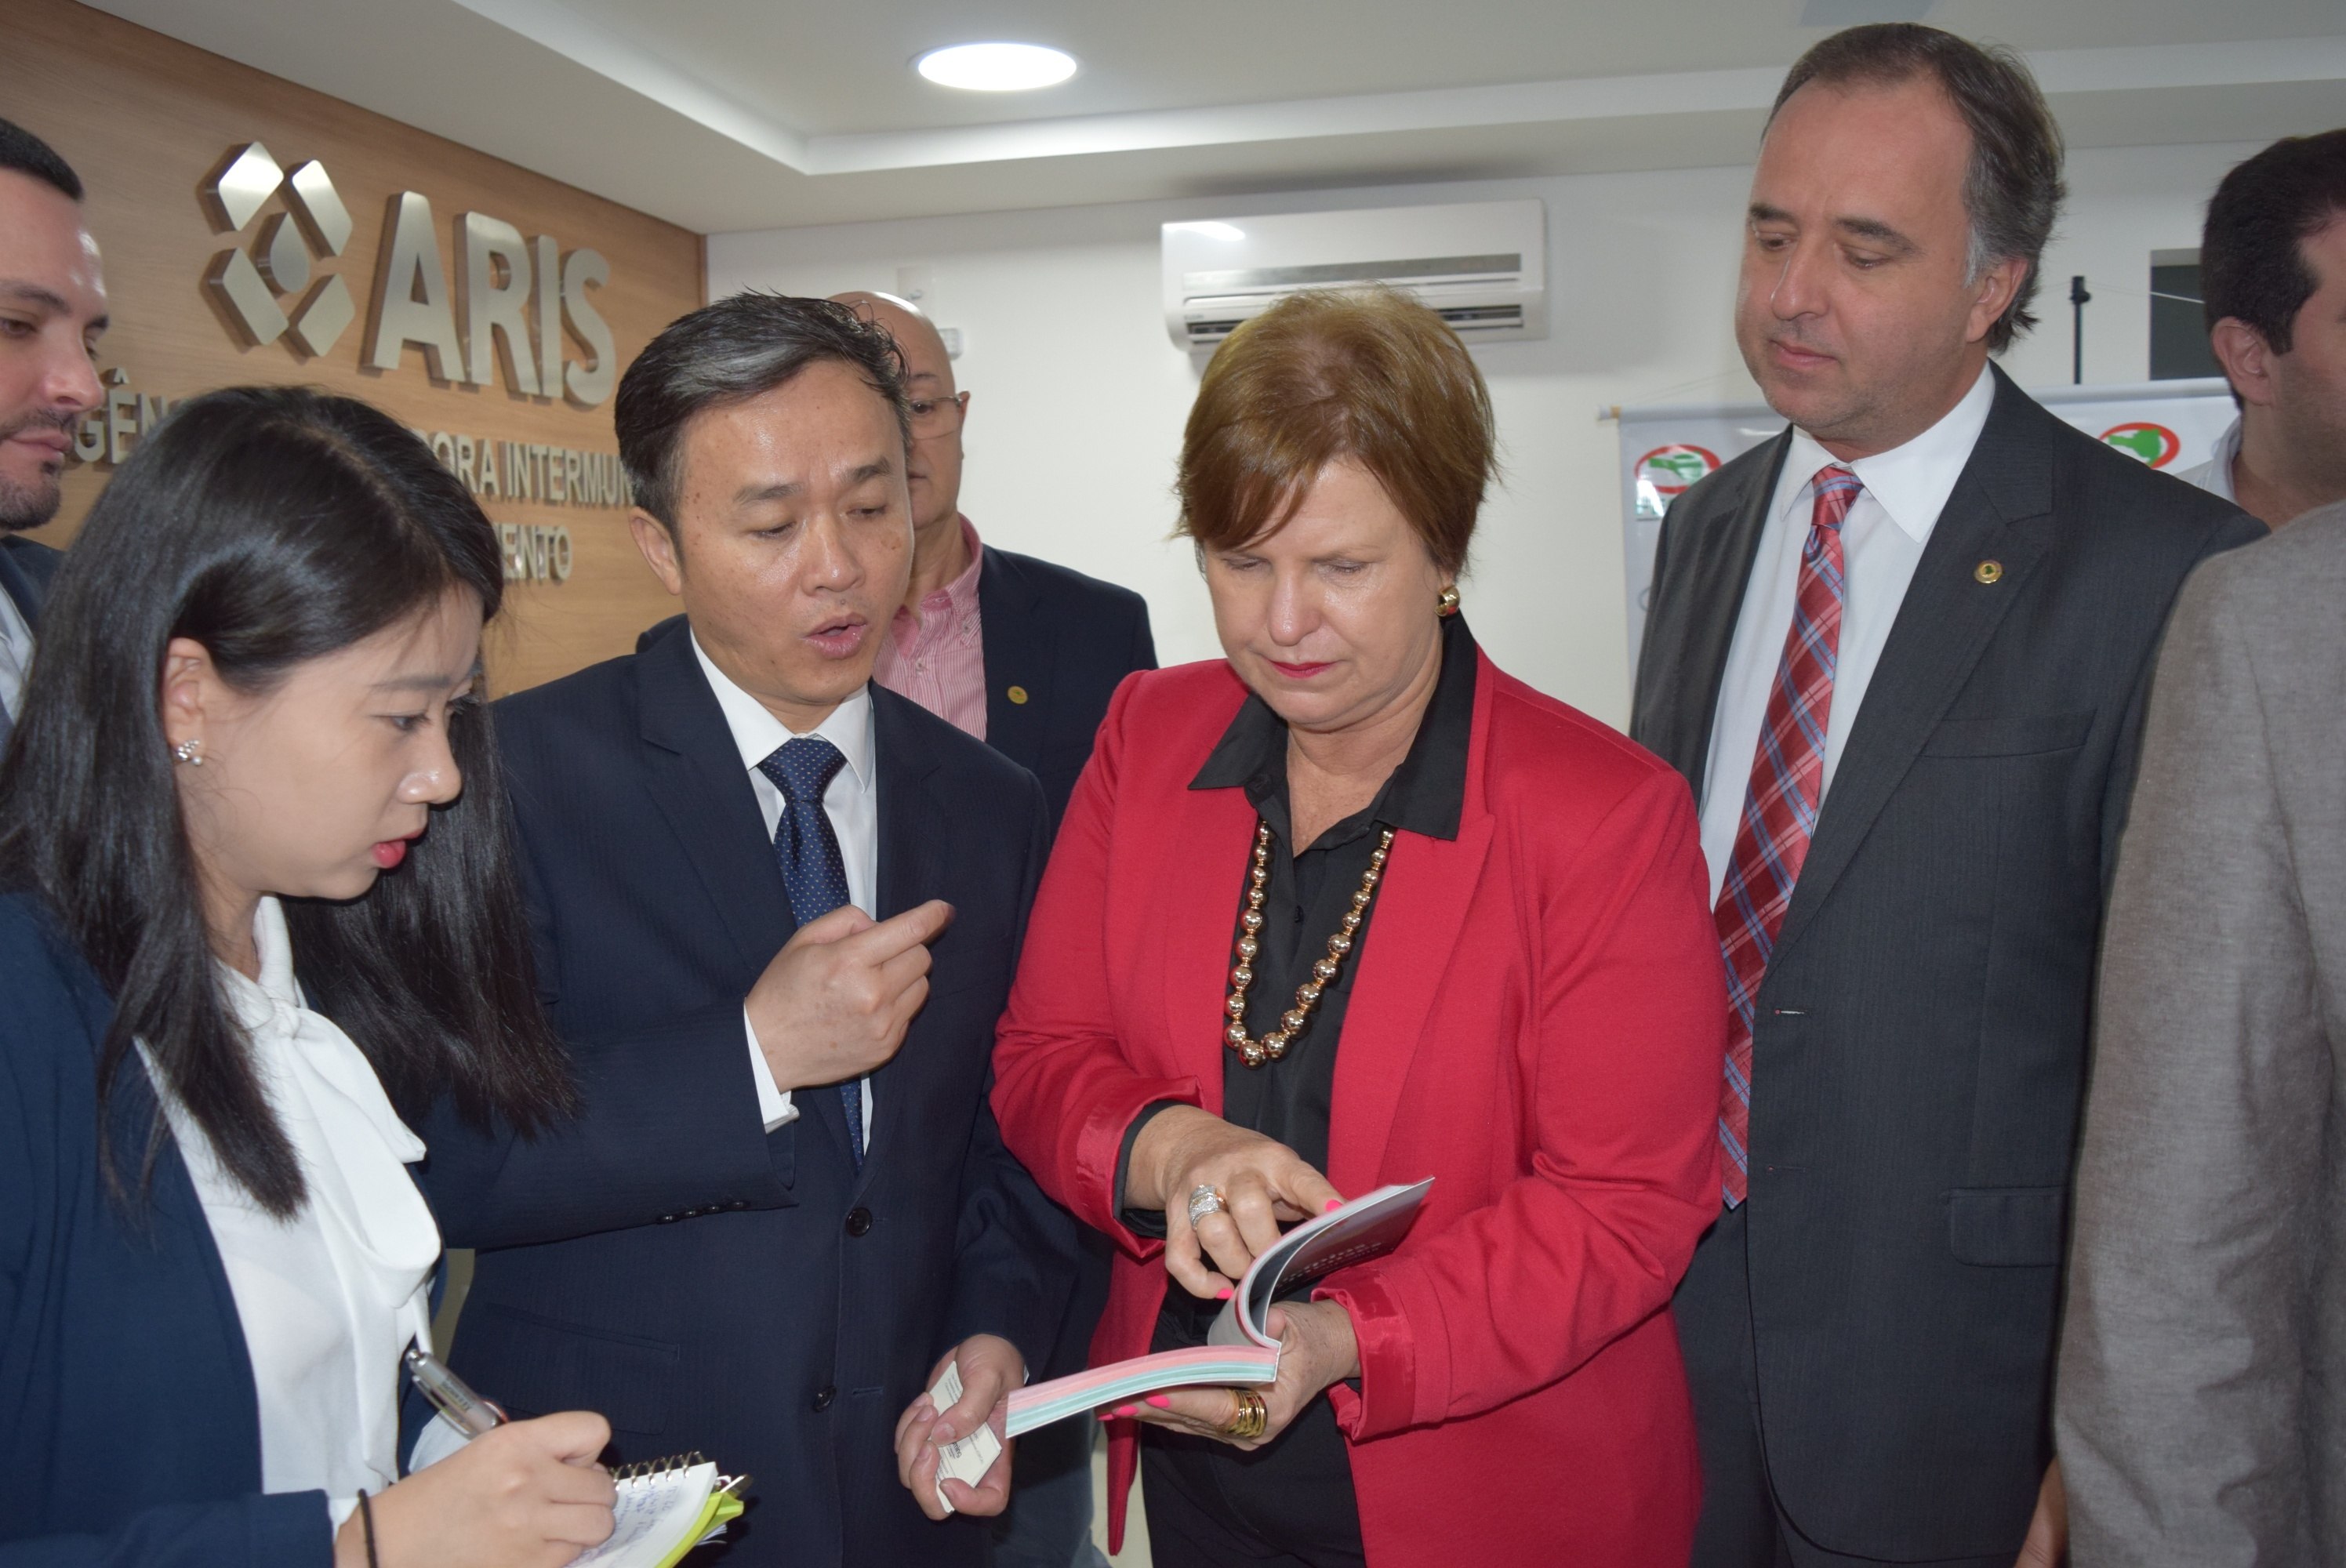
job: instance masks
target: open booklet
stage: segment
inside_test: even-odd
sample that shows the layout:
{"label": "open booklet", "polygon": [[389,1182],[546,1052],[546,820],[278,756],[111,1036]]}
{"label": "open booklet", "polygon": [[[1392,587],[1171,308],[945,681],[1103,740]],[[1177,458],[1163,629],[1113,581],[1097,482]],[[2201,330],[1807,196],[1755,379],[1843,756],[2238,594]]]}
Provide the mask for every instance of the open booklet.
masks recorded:
{"label": "open booklet", "polygon": [[1010,1395],[1006,1434],[1012,1437],[1056,1421],[1171,1388],[1204,1385],[1265,1385],[1276,1380],[1280,1347],[1267,1327],[1272,1304],[1290,1288],[1394,1247],[1405,1235],[1433,1181],[1429,1178],[1413,1185],[1387,1185],[1292,1228],[1252,1262],[1209,1332],[1208,1345],[1143,1356],[1020,1389]]}
{"label": "open booklet", "polygon": [[[698,1451],[615,1469],[614,1529],[607,1540],[573,1559],[571,1568],[673,1568],[693,1547],[717,1540],[730,1522],[741,1513],[748,1476],[724,1476]],[[447,1457],[470,1440],[444,1416],[436,1416],[424,1428],[410,1457],[411,1473]]]}

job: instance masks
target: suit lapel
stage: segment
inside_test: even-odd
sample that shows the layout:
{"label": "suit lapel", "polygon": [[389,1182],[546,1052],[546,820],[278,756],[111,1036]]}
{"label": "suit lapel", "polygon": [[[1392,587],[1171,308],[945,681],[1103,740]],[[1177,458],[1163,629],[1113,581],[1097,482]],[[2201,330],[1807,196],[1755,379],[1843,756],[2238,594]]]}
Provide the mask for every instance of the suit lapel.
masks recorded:
{"label": "suit lapel", "polygon": [[686,634],[661,637],[636,659],[640,728],[647,748],[647,789],[688,859],[745,965],[760,972],[797,927],[751,784],[732,735]]}
{"label": "suit lapel", "polygon": [[[987,740],[994,748],[1030,768],[1039,759],[1046,739],[1056,686],[1054,628],[1035,613],[1036,596],[1015,563],[992,547],[983,547],[979,593],[982,645],[986,686]],[[1015,687],[1025,700],[1014,701],[1009,693]]]}
{"label": "suit lapel", "polygon": [[876,764],[878,835],[876,918],[885,920],[936,895],[942,882],[944,850],[953,830],[944,803],[932,785],[941,762],[922,736],[913,715],[920,710],[907,699],[875,685],[872,687]]}
{"label": "suit lapel", "polygon": [[[2004,616],[2019,597],[2052,542],[2052,451],[2040,422],[2049,418],[1997,368],[1995,399],[1990,417],[1924,548],[1841,756],[1776,944],[1773,963],[1796,941],[1843,871],[1932,733],[1964,687]],[[1974,575],[1980,562],[1990,557],[2002,564],[2000,579],[1985,585]]]}
{"label": "suit lapel", "polygon": [[[876,919],[886,920],[946,891],[946,850],[954,831],[947,803],[938,789],[940,760],[921,733],[915,704],[874,684],[872,688],[878,834]],[[855,1189],[860,1195],[882,1157],[898,1093],[911,1091],[898,1072],[903,1051],[872,1074],[872,1125],[868,1131],[871,1153],[859,1174]],[[844,1147],[845,1125],[834,1092],[818,1091]],[[910,1029],[920,1031],[922,1020],[916,1016]]]}
{"label": "suit lapel", "polygon": [[1790,430],[1774,439],[1772,453],[1750,469],[1741,495],[1722,497],[1723,514],[1713,536],[1671,539],[1671,548],[1689,552],[1685,591],[1674,596],[1667,625],[1656,622],[1647,639],[1648,648],[1674,650],[1673,659],[1650,676],[1641,670],[1639,686],[1648,709],[1632,728],[1638,739],[1678,769],[1699,797],[1705,776],[1716,708],[1735,631],[1790,440]]}
{"label": "suit lapel", "polygon": [[9,542],[0,540],[0,593],[5,593],[14,603],[27,626],[37,628],[45,592],[43,584],[19,562],[17,550],[9,546]]}
{"label": "suit lapel", "polygon": [[1433,1003],[1448,971],[1487,856],[1494,828],[1483,791],[1491,704],[1499,676],[1486,656],[1480,656],[1464,806],[1456,840],[1446,840],[1412,833],[1398,834],[1363,943],[1345,1016],[1331,1101],[1329,1178],[1341,1193],[1355,1196],[1378,1186],[1385,1148],[1414,1056],[1425,1038]]}

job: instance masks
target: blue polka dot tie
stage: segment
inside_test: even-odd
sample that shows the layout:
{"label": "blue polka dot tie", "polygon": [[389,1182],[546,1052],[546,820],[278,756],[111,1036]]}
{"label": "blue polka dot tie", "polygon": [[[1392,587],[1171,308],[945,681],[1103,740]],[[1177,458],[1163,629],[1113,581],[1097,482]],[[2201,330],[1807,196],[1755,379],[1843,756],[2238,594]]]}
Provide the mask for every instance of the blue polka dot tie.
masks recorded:
{"label": "blue polka dot tie", "polygon": [[[784,799],[773,847],[796,920],[801,927],[850,901],[842,854],[832,825],[823,807],[823,796],[831,779],[845,764],[845,758],[829,740],[817,737],[794,738],[763,759],[758,768],[776,787]],[[850,1135],[851,1152],[858,1169],[863,1160],[862,1080],[852,1078],[838,1086]]]}

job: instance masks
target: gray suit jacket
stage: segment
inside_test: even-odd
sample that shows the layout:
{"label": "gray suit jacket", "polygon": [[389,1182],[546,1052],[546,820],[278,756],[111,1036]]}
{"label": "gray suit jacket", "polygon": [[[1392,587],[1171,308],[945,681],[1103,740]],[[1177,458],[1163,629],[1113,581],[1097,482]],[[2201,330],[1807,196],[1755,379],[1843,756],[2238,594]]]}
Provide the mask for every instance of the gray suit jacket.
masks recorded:
{"label": "gray suit jacket", "polygon": [[2122,843],[2099,983],[2096,1053],[2082,1150],[2056,1416],[2078,1565],[2346,1563],[2346,505],[2333,505],[2198,570],[2179,600],[2159,663],[2130,821]]}

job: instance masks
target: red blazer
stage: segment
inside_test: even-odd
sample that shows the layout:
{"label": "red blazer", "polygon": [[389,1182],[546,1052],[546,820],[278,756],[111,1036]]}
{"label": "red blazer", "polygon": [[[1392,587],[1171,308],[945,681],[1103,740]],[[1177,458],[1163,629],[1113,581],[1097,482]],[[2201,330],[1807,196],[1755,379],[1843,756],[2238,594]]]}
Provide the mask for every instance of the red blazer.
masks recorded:
{"label": "red blazer", "polygon": [[[1400,834],[1357,964],[1336,1072],[1327,1174],[1341,1193],[1435,1176],[1427,1207],[1397,1252],[1331,1276],[1318,1294],[1348,1307],[1361,1344],[1361,1391],[1330,1390],[1349,1449],[1371,1563],[1570,1562],[1591,1568],[1685,1563],[1700,1488],[1692,1419],[1668,1301],[1719,1201],[1716,1128],[1728,1010],[1694,809],[1681,778],[1619,734],[1503,675],[1484,658],[1479,667],[1462,824],[1454,841]],[[1056,843],[998,1039],[994,1103],[1005,1139],[1046,1190],[1118,1243],[1109,1305],[1091,1348],[1094,1365],[1145,1353],[1168,1282],[1155,1242],[1123,1227],[1111,1194],[1122,1136],[1137,1111],[1160,1099],[1221,1110],[1223,999],[1254,814],[1242,790],[1187,788],[1247,695],[1226,663],[1135,675],[1119,688]],[[1119,1544],[1137,1449],[1132,1422],[1111,1431],[1111,1538]]]}

